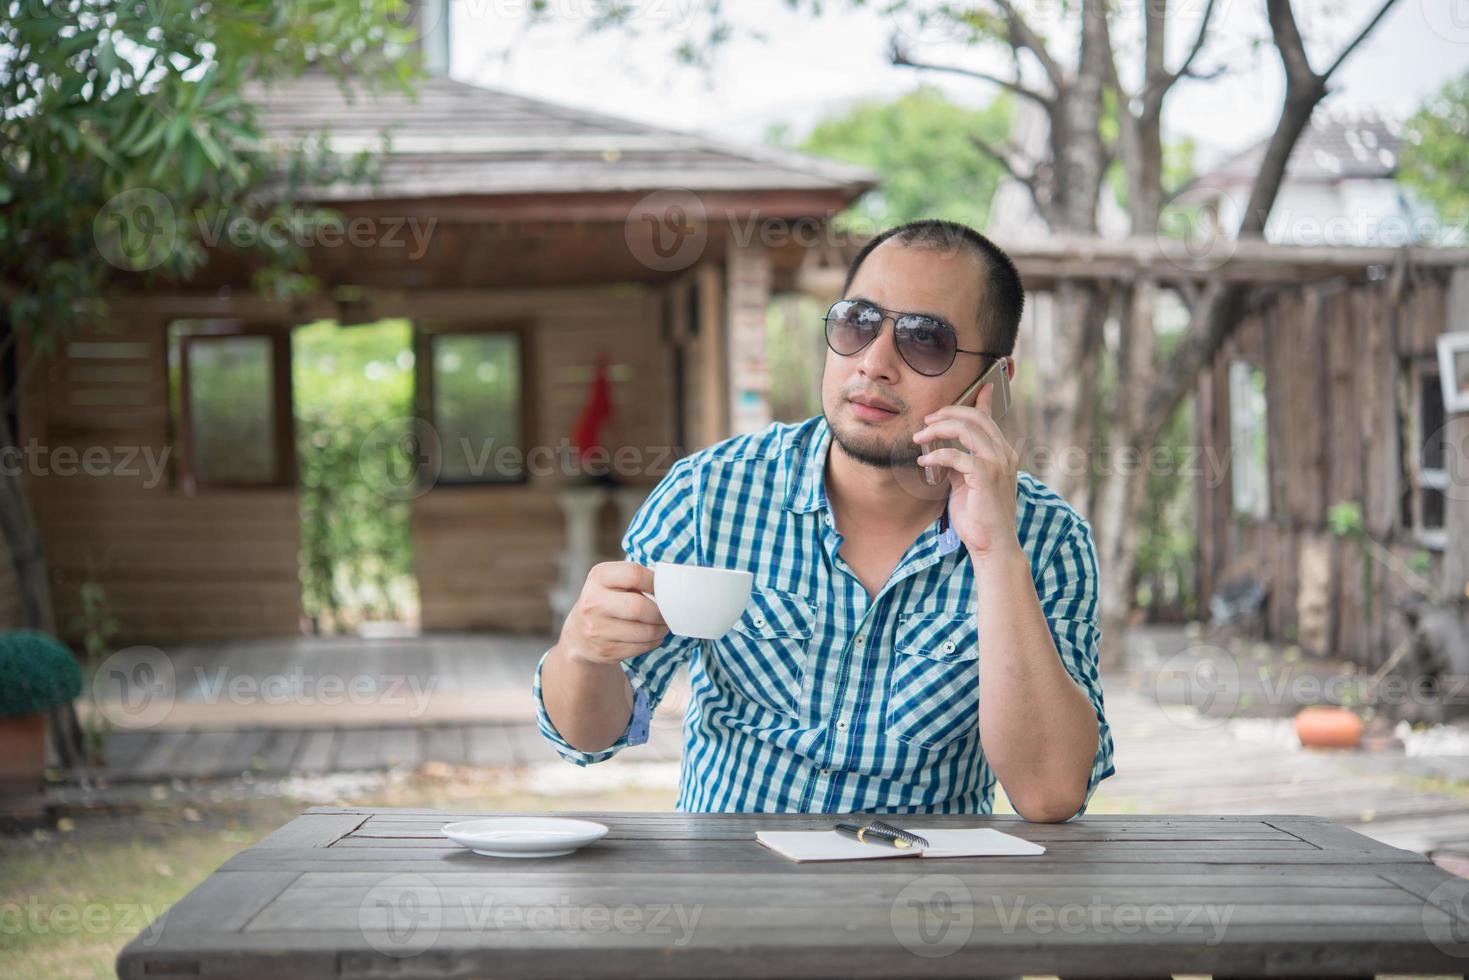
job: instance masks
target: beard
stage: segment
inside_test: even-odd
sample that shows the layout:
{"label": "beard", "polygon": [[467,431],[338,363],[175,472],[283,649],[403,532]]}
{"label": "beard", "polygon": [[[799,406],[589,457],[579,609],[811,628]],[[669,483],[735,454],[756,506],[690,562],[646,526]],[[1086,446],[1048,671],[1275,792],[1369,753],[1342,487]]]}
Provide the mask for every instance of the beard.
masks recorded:
{"label": "beard", "polygon": [[908,427],[899,435],[883,435],[859,425],[847,426],[824,411],[823,414],[832,432],[834,442],[848,456],[859,463],[881,469],[903,469],[917,466],[917,459],[926,450],[911,439],[915,429]]}

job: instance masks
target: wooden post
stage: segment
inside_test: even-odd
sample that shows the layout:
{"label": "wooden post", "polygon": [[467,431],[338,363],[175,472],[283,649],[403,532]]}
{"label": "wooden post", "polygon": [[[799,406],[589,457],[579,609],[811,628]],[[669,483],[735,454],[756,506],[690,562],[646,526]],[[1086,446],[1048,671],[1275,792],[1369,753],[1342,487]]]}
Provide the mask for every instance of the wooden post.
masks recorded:
{"label": "wooden post", "polygon": [[695,373],[699,403],[698,428],[691,433],[694,439],[691,449],[707,446],[729,435],[727,386],[728,376],[726,369],[727,355],[723,270],[717,266],[706,263],[698,266],[696,275],[698,308],[698,364]]}
{"label": "wooden post", "polygon": [[[1448,596],[1463,596],[1469,583],[1469,412],[1449,416],[1446,424],[1445,465],[1449,478],[1446,494],[1445,522],[1447,542],[1445,549],[1442,573],[1442,588]],[[1469,329],[1469,268],[1459,267],[1452,274],[1446,299],[1445,333]]]}
{"label": "wooden post", "polygon": [[767,249],[756,241],[740,245],[729,232],[726,239],[726,300],[728,333],[727,356],[727,374],[729,381],[729,414],[731,434],[759,431],[770,423],[769,386],[766,356],[766,319],[771,290],[771,264]]}

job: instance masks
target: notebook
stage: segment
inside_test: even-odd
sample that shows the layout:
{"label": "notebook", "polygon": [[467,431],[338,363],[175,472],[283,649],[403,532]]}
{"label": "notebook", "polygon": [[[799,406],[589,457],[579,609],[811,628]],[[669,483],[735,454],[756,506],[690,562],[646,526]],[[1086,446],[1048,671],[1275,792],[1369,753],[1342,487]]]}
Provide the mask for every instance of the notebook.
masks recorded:
{"label": "notebook", "polygon": [[1031,856],[1045,853],[1043,846],[988,828],[956,828],[928,829],[904,826],[903,829],[927,839],[930,846],[926,848],[896,848],[859,841],[834,831],[756,831],[756,840],[795,862],[918,857],[930,858],[1004,856]]}

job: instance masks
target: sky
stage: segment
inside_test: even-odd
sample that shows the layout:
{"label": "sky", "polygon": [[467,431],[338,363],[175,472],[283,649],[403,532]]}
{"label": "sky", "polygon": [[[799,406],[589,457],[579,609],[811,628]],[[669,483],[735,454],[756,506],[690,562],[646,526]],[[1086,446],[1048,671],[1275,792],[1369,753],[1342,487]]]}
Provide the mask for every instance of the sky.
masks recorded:
{"label": "sky", "polygon": [[[770,124],[785,123],[798,138],[820,119],[864,99],[888,100],[922,83],[940,87],[959,103],[983,104],[996,94],[995,86],[962,77],[895,67],[887,59],[888,39],[897,32],[918,60],[1010,73],[1005,52],[969,47],[906,17],[881,13],[882,0],[857,10],[842,0],[825,0],[823,16],[791,12],[784,0],[743,0],[725,5],[739,32],[708,73],[676,64],[673,47],[700,26],[701,0],[637,0],[631,30],[588,31],[593,0],[548,0],[552,22],[525,30],[522,14],[529,0],[452,0],[452,75],[466,81],[673,129],[704,132],[738,140],[759,141]],[[1278,112],[1284,77],[1269,42],[1262,0],[1215,0],[1215,28],[1195,67],[1228,69],[1214,80],[1179,83],[1165,110],[1165,138],[1192,137],[1200,144],[1200,164],[1269,135]],[[1449,79],[1469,71],[1469,0],[1399,0],[1396,6],[1338,73],[1329,106],[1408,113]],[[1320,69],[1378,8],[1380,0],[1295,0],[1313,67]],[[1034,26],[1049,36],[1062,63],[1074,48],[1074,25],[1059,13],[1059,0],[1021,0]],[[1172,0],[1168,48],[1175,67],[1192,43],[1206,0]],[[1116,0],[1121,10],[1136,12],[1145,0]],[[1117,45],[1129,43],[1125,31],[1118,29]],[[764,40],[747,36],[761,30]]]}

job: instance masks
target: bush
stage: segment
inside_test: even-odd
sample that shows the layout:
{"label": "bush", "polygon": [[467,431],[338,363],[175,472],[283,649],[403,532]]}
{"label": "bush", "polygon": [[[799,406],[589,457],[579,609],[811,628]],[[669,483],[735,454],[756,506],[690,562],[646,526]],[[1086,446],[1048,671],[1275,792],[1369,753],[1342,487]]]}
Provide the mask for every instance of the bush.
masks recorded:
{"label": "bush", "polygon": [[23,716],[43,711],[67,703],[80,695],[83,683],[80,667],[68,649],[54,638],[44,633],[23,630],[0,633],[0,717]]}

